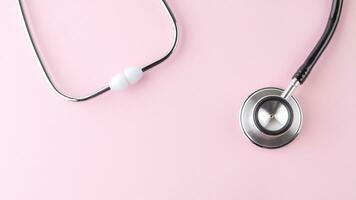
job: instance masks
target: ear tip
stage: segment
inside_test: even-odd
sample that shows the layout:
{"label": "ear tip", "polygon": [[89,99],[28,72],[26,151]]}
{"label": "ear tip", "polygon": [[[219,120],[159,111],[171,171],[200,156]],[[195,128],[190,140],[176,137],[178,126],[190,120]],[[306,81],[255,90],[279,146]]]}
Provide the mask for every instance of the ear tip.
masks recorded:
{"label": "ear tip", "polygon": [[110,89],[116,91],[120,91],[126,89],[129,85],[129,83],[126,77],[124,77],[126,76],[122,74],[118,74],[112,78],[109,83],[109,85]]}
{"label": "ear tip", "polygon": [[143,76],[144,73],[141,68],[135,67],[130,67],[132,68],[128,68],[124,70],[124,74],[130,84],[135,84],[141,80]]}

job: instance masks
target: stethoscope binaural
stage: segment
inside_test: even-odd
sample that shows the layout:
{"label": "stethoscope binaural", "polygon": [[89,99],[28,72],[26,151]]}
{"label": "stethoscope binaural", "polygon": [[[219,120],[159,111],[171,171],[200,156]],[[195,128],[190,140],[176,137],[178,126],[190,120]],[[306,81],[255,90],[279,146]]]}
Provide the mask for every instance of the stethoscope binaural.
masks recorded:
{"label": "stethoscope binaural", "polygon": [[343,0],[333,0],[331,13],[325,30],[321,38],[304,63],[297,71],[294,75],[291,83],[286,90],[271,87],[261,89],[251,94],[243,104],[240,114],[240,121],[242,129],[248,138],[255,144],[261,147],[268,148],[277,148],[282,147],[290,143],[297,137],[302,125],[303,118],[301,109],[297,101],[292,95],[293,91],[300,85],[304,83],[318,60],[328,45],[333,36],[339,21],[342,9]]}
{"label": "stethoscope binaural", "polygon": [[[297,101],[292,95],[293,91],[300,85],[304,83],[318,60],[328,45],[333,36],[339,21],[342,9],[343,0],[333,0],[331,12],[326,28],[321,38],[304,63],[297,71],[294,75],[291,83],[286,90],[271,87],[261,89],[251,94],[243,104],[240,114],[240,124],[246,136],[255,144],[261,147],[268,148],[278,148],[287,145],[297,137],[302,125],[302,111]],[[111,90],[121,90],[126,89],[129,85],[137,83],[142,77],[145,72],[160,64],[171,56],[177,45],[178,41],[178,29],[175,17],[165,0],[161,0],[162,5],[167,12],[173,26],[174,32],[174,39],[170,50],[161,58],[141,68],[137,67],[129,68],[122,73],[115,76],[109,81],[108,85],[97,91],[89,95],[82,97],[73,97],[65,94],[58,89],[47,69],[47,68],[41,56],[28,21],[22,0],[19,0],[20,7],[29,36],[43,71],[49,83],[56,93],[67,100],[75,102],[85,101],[96,97]]]}
{"label": "stethoscope binaural", "polygon": [[59,89],[56,85],[52,77],[48,71],[47,67],[44,61],[37,45],[35,41],[33,33],[24,8],[23,0],[19,0],[20,9],[25,23],[26,28],[35,52],[45,76],[49,83],[52,89],[61,97],[67,100],[75,102],[87,101],[105,93],[111,90],[118,91],[124,90],[130,85],[136,84],[142,78],[144,73],[165,61],[172,55],[177,45],[178,41],[178,28],[176,20],[174,14],[165,0],[160,0],[164,9],[167,12],[173,28],[173,41],[171,46],[167,53],[159,59],[158,59],[143,67],[133,67],[125,69],[124,72],[116,75],[109,81],[108,85],[86,96],[80,97],[74,97],[66,94]]}

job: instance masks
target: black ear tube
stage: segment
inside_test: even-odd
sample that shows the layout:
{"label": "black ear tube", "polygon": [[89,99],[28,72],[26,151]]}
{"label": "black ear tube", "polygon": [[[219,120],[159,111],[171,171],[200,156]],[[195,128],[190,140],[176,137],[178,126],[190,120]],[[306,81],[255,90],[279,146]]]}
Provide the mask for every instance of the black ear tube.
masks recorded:
{"label": "black ear tube", "polygon": [[332,8],[330,16],[325,30],[321,38],[317,44],[309,55],[306,60],[303,64],[294,75],[294,77],[293,78],[298,80],[301,84],[303,84],[310,74],[315,65],[322,54],[328,45],[334,34],[338,24],[342,10],[343,0],[333,0]]}

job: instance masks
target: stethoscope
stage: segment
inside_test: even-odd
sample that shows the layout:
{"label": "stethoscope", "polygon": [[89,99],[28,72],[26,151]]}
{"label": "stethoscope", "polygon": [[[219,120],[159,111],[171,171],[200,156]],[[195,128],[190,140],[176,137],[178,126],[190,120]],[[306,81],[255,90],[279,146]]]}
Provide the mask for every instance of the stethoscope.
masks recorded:
{"label": "stethoscope", "polygon": [[297,71],[294,75],[292,81],[288,87],[284,90],[277,88],[270,87],[261,89],[250,95],[243,104],[240,114],[240,123],[244,133],[253,143],[261,147],[268,148],[277,148],[282,147],[290,143],[297,137],[302,125],[303,117],[301,108],[297,100],[292,95],[295,89],[306,81],[316,63],[328,45],[333,36],[339,21],[342,9],[343,0],[333,0],[332,9],[326,28],[321,38],[304,63]]}
{"label": "stethoscope", "polygon": [[[333,0],[332,8],[326,29],[321,38],[302,66],[298,70],[294,75],[291,83],[286,90],[271,87],[261,89],[251,94],[243,104],[240,114],[240,123],[244,133],[253,143],[261,147],[268,148],[278,148],[287,145],[296,138],[301,128],[303,119],[302,112],[298,102],[292,95],[293,91],[300,85],[304,83],[318,60],[328,45],[335,32],[342,10],[343,0]],[[84,97],[75,97],[67,95],[58,89],[47,69],[36,43],[24,7],[22,0],[19,0],[21,11],[29,37],[46,78],[56,93],[67,100],[75,102],[85,101],[94,98],[111,90],[116,90],[118,91],[126,89],[129,85],[136,84],[142,78],[144,73],[168,59],[172,54],[176,47],[178,42],[178,29],[175,17],[172,11],[165,0],[161,0],[162,5],[167,12],[173,26],[174,39],[170,49],[163,57],[141,68],[139,67],[127,68],[121,73],[113,77],[105,87]]]}
{"label": "stethoscope", "polygon": [[148,64],[143,67],[133,67],[125,69],[123,73],[120,73],[116,75],[109,81],[107,86],[105,86],[98,90],[88,95],[81,97],[76,97],[68,95],[63,92],[56,86],[55,82],[50,74],[38,47],[26,13],[24,3],[23,5],[23,0],[19,0],[20,9],[23,17],[28,34],[37,57],[40,63],[42,70],[52,89],[61,97],[67,100],[75,102],[80,102],[89,100],[99,96],[109,91],[119,91],[123,90],[127,88],[131,85],[138,83],[142,78],[145,72],[146,72],[160,64],[169,58],[173,53],[177,46],[178,40],[178,32],[179,34],[177,23],[174,14],[165,0],[161,0],[162,5],[165,10],[168,14],[168,16],[172,24],[173,32],[173,41],[168,51],[165,55],[158,59]]}

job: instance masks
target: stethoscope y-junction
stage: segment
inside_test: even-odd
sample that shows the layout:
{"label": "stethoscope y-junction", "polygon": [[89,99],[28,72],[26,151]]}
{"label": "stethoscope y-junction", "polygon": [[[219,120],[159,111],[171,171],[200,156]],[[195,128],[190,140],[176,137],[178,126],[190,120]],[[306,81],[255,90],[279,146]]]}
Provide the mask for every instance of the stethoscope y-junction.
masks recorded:
{"label": "stethoscope y-junction", "polygon": [[297,101],[292,95],[293,91],[300,85],[302,85],[310,74],[313,68],[328,45],[333,36],[339,21],[342,9],[343,0],[333,0],[331,13],[325,30],[321,38],[304,63],[297,71],[294,75],[291,83],[287,89],[285,90],[270,87],[261,89],[251,94],[243,104],[240,114],[240,123],[243,130],[247,137],[254,143],[259,146],[267,148],[278,148],[287,145],[296,138],[302,125],[302,111]]}
{"label": "stethoscope y-junction", "polygon": [[58,95],[69,101],[78,102],[89,100],[109,91],[114,90],[118,91],[126,89],[130,85],[135,84],[143,77],[144,73],[165,61],[171,56],[175,49],[177,45],[178,41],[178,29],[176,19],[174,14],[165,0],[161,0],[162,5],[167,13],[172,24],[173,30],[174,35],[172,44],[169,50],[165,55],[158,59],[148,64],[143,67],[133,67],[125,69],[123,73],[118,74],[111,79],[107,85],[96,91],[86,96],[80,97],[74,97],[66,94],[59,89],[56,85],[51,75],[50,74],[37,45],[34,38],[34,34],[32,30],[26,13],[24,4],[23,0],[19,0],[20,9],[26,26],[27,31],[34,49],[37,57],[40,63],[42,69],[50,85]]}

